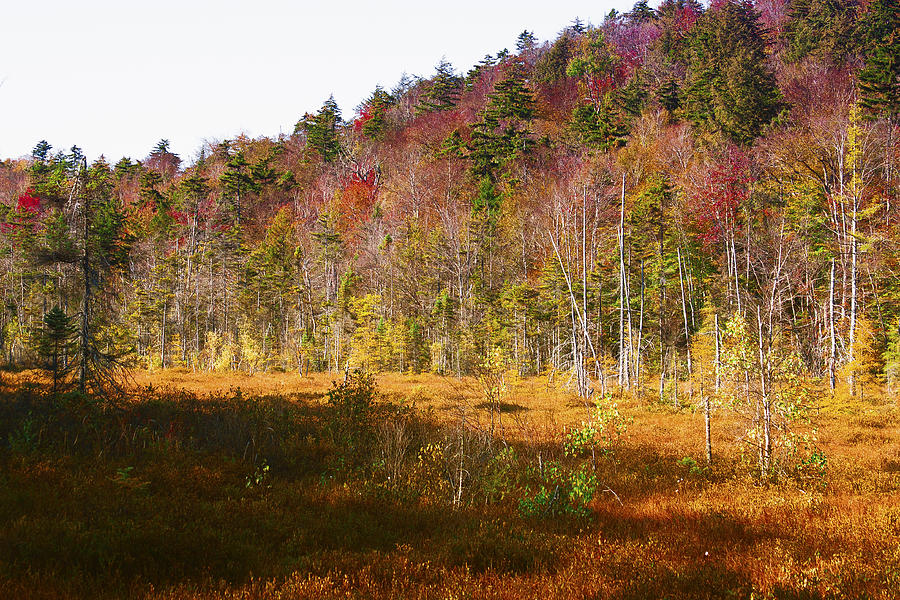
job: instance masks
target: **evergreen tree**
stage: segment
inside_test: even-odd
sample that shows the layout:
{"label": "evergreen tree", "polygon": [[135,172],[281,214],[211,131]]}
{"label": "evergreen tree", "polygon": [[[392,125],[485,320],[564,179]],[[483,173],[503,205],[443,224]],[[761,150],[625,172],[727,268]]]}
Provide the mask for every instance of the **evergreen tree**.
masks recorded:
{"label": "evergreen tree", "polygon": [[858,6],[857,0],[795,0],[790,4],[789,15],[784,27],[783,35],[788,47],[788,57],[792,60],[799,60],[809,55],[820,55],[835,63],[840,64],[852,57],[857,48],[856,21]]}
{"label": "evergreen tree", "polygon": [[340,154],[340,145],[338,135],[338,128],[341,123],[341,112],[332,95],[315,115],[307,115],[297,123],[294,130],[295,134],[302,132],[306,134],[306,139],[308,146],[314,149],[320,156],[324,162],[331,162]]}
{"label": "evergreen tree", "polygon": [[681,106],[680,91],[677,83],[674,78],[670,77],[665,79],[658,89],[656,95],[661,106],[671,113],[673,113]]}
{"label": "evergreen tree", "polygon": [[687,54],[694,25],[704,11],[703,6],[698,0],[663,0],[656,9],[657,24],[660,29],[660,35],[655,45],[668,62],[675,64],[684,64],[687,59]]}
{"label": "evergreen tree", "polygon": [[767,58],[758,15],[750,4],[727,0],[705,13],[696,26],[689,53],[690,62],[685,97],[685,112],[694,125],[723,135],[740,144],[749,144],[762,133],[763,128],[773,120],[782,107],[782,99],[777,87],[774,74],[767,64]]}
{"label": "evergreen tree", "polygon": [[567,68],[575,49],[575,38],[567,28],[535,65],[535,80],[544,85],[553,84],[565,80],[567,76]]}
{"label": "evergreen tree", "polygon": [[652,21],[656,19],[656,13],[649,5],[647,0],[638,0],[634,5],[631,11],[626,15],[629,21],[633,23],[643,23]]}
{"label": "evergreen tree", "polygon": [[[468,146],[469,158],[472,162],[472,173],[478,177],[496,178],[498,170],[529,151],[535,143],[529,137],[529,126],[534,116],[534,97],[529,88],[522,68],[516,63],[509,67],[508,74],[494,86],[494,90],[489,94],[487,106],[481,113],[481,119],[472,124],[472,139]],[[452,151],[459,141],[448,138],[444,143],[445,152]]]}
{"label": "evergreen tree", "polygon": [[[574,108],[570,125],[582,144],[602,150],[624,143],[624,136],[627,132],[620,104],[621,90],[616,89],[620,72],[620,60],[600,30],[592,30],[581,38],[580,46],[569,62],[566,74],[579,80],[579,89],[582,93],[582,101]],[[642,94],[636,83],[629,100],[635,111],[639,112]]]}
{"label": "evergreen tree", "polygon": [[393,96],[385,91],[380,86],[376,86],[376,88],[372,94],[363,105],[360,112],[359,128],[364,135],[372,139],[381,139],[385,131],[387,110],[394,104],[395,100]]}
{"label": "evergreen tree", "polygon": [[517,36],[516,49],[518,54],[522,54],[535,48],[536,40],[533,32],[525,30]]}
{"label": "evergreen tree", "polygon": [[604,151],[624,144],[627,130],[623,124],[616,105],[611,96],[606,96],[598,107],[588,104],[578,105],[573,111],[571,123],[571,129],[578,137],[580,142],[584,145]]}
{"label": "evergreen tree", "polygon": [[[242,200],[245,195],[251,192],[258,191],[258,186],[254,179],[248,162],[243,152],[239,151],[229,158],[225,165],[225,169],[220,177],[220,182],[223,188],[222,193],[226,202],[231,208],[235,224],[240,225],[243,217],[243,205]],[[195,178],[188,192],[193,192],[192,197],[198,197],[204,195],[205,182]],[[200,174],[195,174],[197,178]]]}
{"label": "evergreen tree", "polygon": [[456,74],[452,66],[446,59],[442,59],[436,67],[436,71],[416,109],[419,114],[437,111],[444,111],[453,109],[459,101],[463,86],[463,79]]}
{"label": "evergreen tree", "polygon": [[488,72],[498,63],[497,59],[490,54],[486,54],[484,58],[471,68],[466,75],[465,81],[466,89],[471,90],[479,81],[483,73]]}
{"label": "evergreen tree", "polygon": [[473,161],[472,172],[479,177],[496,178],[496,171],[530,150],[534,143],[529,137],[529,125],[534,116],[534,98],[529,88],[522,68],[515,63],[510,69],[506,77],[495,85],[479,121],[473,124],[469,158]]}
{"label": "evergreen tree", "polygon": [[57,393],[66,377],[71,371],[74,364],[69,362],[70,357],[74,357],[77,346],[75,340],[78,330],[73,318],[67,315],[57,306],[55,306],[43,316],[43,326],[37,337],[37,348],[42,357],[47,361],[47,366],[52,374],[52,393]]}
{"label": "evergreen tree", "polygon": [[860,104],[873,114],[887,117],[891,122],[896,123],[900,110],[900,3],[896,0],[873,0],[869,5],[862,27],[864,32],[865,66],[859,73]]}

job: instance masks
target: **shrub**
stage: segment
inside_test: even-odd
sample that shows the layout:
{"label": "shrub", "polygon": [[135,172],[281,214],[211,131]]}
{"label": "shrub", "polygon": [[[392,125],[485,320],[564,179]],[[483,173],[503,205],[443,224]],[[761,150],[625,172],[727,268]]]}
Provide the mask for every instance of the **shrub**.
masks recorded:
{"label": "shrub", "polygon": [[350,372],[341,383],[334,382],[325,399],[328,411],[325,429],[336,449],[338,458],[355,463],[359,461],[370,446],[374,430],[372,421],[374,402],[377,393],[374,375],[361,371]]}

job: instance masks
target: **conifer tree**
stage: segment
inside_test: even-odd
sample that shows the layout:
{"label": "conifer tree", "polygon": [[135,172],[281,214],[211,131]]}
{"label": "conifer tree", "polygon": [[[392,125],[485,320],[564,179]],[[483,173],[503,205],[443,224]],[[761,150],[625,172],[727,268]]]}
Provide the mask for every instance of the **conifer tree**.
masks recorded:
{"label": "conifer tree", "polygon": [[896,123],[900,112],[900,3],[896,0],[874,0],[869,5],[863,25],[864,34],[865,66],[859,73],[860,105],[873,114],[886,117],[891,123]]}
{"label": "conifer tree", "polygon": [[603,150],[624,143],[623,137],[627,132],[620,111],[617,87],[620,83],[620,60],[600,30],[595,29],[582,36],[578,50],[570,60],[567,69],[567,74],[579,80],[579,89],[582,93],[582,100],[573,110],[571,127],[583,144]]}
{"label": "conifer tree", "polygon": [[306,115],[295,126],[294,133],[305,133],[308,146],[315,150],[326,163],[334,160],[340,154],[340,145],[338,137],[338,128],[341,123],[341,112],[332,95],[315,115]]}
{"label": "conifer tree", "polygon": [[632,9],[626,16],[631,23],[643,23],[652,21],[656,19],[656,13],[649,5],[647,0],[637,0]]}
{"label": "conifer tree", "polygon": [[[529,88],[522,68],[514,63],[505,78],[496,84],[485,109],[481,114],[481,119],[472,125],[472,134],[469,146],[469,157],[472,161],[472,173],[479,177],[496,178],[498,170],[530,150],[534,143],[530,136],[529,126],[534,116],[534,98]],[[452,140],[447,140],[444,144],[451,144]]]}
{"label": "conifer tree", "polygon": [[783,36],[788,46],[788,57],[792,60],[799,60],[809,55],[819,55],[837,64],[841,64],[853,56],[857,47],[857,32],[856,21],[858,6],[857,0],[794,0],[790,5],[788,18],[784,27]]}
{"label": "conifer tree", "polygon": [[575,49],[575,38],[567,28],[535,65],[535,79],[538,83],[546,85],[558,83],[567,77],[567,68]]}
{"label": "conifer tree", "polygon": [[[241,225],[243,213],[242,199],[249,192],[256,191],[257,187],[251,173],[250,166],[242,151],[238,151],[226,161],[224,170],[220,178],[224,198],[231,207],[234,221],[237,225]],[[197,197],[203,195],[205,190],[205,181],[194,180],[190,192]]]}
{"label": "conifer tree", "polygon": [[383,136],[386,128],[386,114],[388,109],[394,104],[395,100],[393,96],[387,92],[380,86],[377,86],[372,95],[364,102],[361,112],[359,123],[359,128],[364,135],[372,139],[380,140]]}
{"label": "conifer tree", "polygon": [[416,109],[419,114],[437,111],[444,111],[453,109],[459,101],[463,85],[463,79],[456,74],[451,64],[446,59],[442,59],[436,67],[436,72],[430,83],[426,85],[426,90]]}
{"label": "conifer tree", "polygon": [[73,318],[67,315],[57,306],[55,306],[43,316],[43,327],[40,331],[37,338],[37,348],[41,355],[46,361],[52,375],[52,392],[57,394],[65,378],[71,371],[75,363],[69,362],[69,358],[74,356],[77,347],[75,341],[78,330]]}
{"label": "conifer tree", "polygon": [[727,0],[715,6],[702,16],[695,28],[690,47],[688,77],[685,93],[685,112],[690,121],[696,126],[718,133],[740,144],[748,144],[761,134],[764,127],[771,122],[781,109],[782,101],[772,70],[767,66],[767,58],[758,15],[749,3]]}
{"label": "conifer tree", "polygon": [[517,53],[520,54],[532,50],[536,43],[536,39],[534,33],[527,30],[524,30],[517,38],[516,47]]}

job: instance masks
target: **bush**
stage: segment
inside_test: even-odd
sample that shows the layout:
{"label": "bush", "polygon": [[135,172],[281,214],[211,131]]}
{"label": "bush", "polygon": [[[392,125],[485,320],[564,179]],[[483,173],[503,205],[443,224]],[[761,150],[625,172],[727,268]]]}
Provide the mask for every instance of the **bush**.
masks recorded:
{"label": "bush", "polygon": [[556,463],[548,463],[545,470],[546,478],[535,496],[527,496],[519,501],[519,513],[525,517],[540,517],[564,515],[570,515],[583,518],[589,515],[588,505],[593,498],[599,485],[596,475],[584,463],[576,469],[570,470]]}
{"label": "bush", "polygon": [[362,371],[351,372],[341,383],[334,382],[326,397],[327,412],[326,431],[335,447],[339,460],[356,464],[360,462],[366,451],[370,448],[374,433],[373,420],[374,402],[377,393],[374,375]]}

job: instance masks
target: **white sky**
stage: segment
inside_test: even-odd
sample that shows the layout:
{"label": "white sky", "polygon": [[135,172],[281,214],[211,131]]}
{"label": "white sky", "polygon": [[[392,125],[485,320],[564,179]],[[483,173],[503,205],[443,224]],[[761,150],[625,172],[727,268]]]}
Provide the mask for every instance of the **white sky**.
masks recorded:
{"label": "white sky", "polygon": [[610,8],[629,11],[632,1],[521,0],[517,2],[454,0],[438,2],[400,0],[325,2],[274,0],[19,0],[5,3],[0,23],[0,159],[28,155],[39,140],[46,139],[58,150],[77,144],[91,160],[103,153],[112,163],[124,156],[142,160],[160,139],[170,139],[172,150],[191,162],[204,140],[229,139],[242,132],[252,136],[287,134],[305,112],[315,112],[332,92],[347,119],[378,83],[390,90],[404,72],[429,77],[443,55],[462,73],[488,53],[494,54],[504,47],[514,50],[516,37],[524,28],[534,32],[540,42],[551,39],[576,17],[599,24]]}

